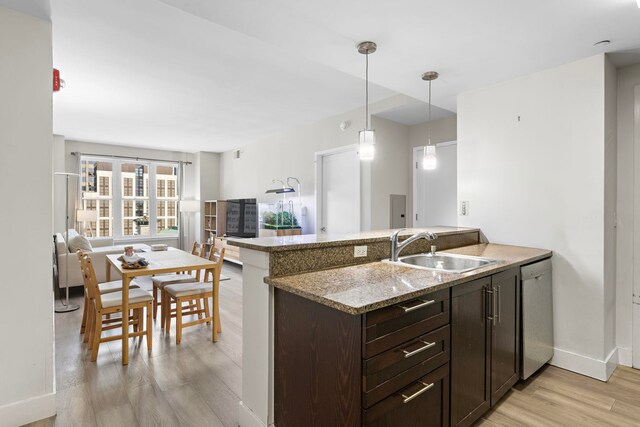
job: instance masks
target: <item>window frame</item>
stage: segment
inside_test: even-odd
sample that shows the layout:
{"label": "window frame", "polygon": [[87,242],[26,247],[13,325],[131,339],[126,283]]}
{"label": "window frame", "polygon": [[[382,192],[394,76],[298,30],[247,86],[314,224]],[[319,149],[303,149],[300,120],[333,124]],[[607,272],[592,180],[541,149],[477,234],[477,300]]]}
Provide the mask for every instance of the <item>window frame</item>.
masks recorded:
{"label": "window frame", "polygon": [[[134,158],[129,159],[117,157],[82,155],[80,160],[82,164],[87,161],[94,162],[109,162],[112,166],[110,194],[111,210],[111,236],[98,236],[102,237],[109,237],[115,240],[128,241],[156,239],[179,239],[180,233],[180,221],[179,206],[180,196],[179,191],[180,187],[179,162],[141,160]],[[133,200],[135,212],[135,201],[145,199],[135,196],[135,178],[132,184],[134,197],[124,198],[124,182],[121,168],[123,164],[145,165],[148,169],[148,193],[146,199],[148,204],[149,234],[143,235],[124,235],[124,200]],[[174,235],[166,234],[159,234],[157,228],[158,220],[157,209],[158,205],[157,192],[157,166],[168,166],[176,169],[176,225],[178,229]],[[85,192],[80,189],[81,193],[80,197],[83,208],[86,201],[97,199],[94,197],[85,197]],[[100,191],[98,181],[95,195],[99,195]],[[168,189],[167,180],[165,184],[165,195]],[[166,201],[168,197],[163,197],[161,201]],[[95,227],[99,227],[99,219]],[[165,211],[164,219],[168,218]]]}

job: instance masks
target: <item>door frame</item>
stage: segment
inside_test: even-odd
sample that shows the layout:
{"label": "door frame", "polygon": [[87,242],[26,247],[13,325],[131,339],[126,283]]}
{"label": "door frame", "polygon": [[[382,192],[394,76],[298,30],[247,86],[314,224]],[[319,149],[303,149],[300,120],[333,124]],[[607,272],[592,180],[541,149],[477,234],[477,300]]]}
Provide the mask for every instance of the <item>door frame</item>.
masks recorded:
{"label": "door frame", "polygon": [[[631,365],[635,368],[640,369],[640,261],[640,189],[639,184],[640,157],[637,149],[635,149],[633,166],[634,172],[634,198],[632,211],[633,213],[633,236],[632,281],[631,308]],[[634,98],[633,105],[634,109],[633,124],[633,137],[634,147],[638,147],[640,143],[640,111],[638,108],[640,105],[640,85],[634,85]]]}
{"label": "door frame", "polygon": [[[420,158],[423,154],[425,145],[421,146],[413,147],[412,168],[412,223],[414,227],[416,227],[417,217],[418,214],[417,201],[418,194],[417,189],[417,184],[418,180],[417,173],[419,168]],[[453,140],[435,144],[436,147],[443,147],[448,146],[457,145],[457,140]]]}
{"label": "door frame", "polygon": [[323,203],[322,199],[324,170],[323,169],[323,158],[330,155],[353,151],[356,155],[355,167],[358,178],[357,181],[357,189],[356,194],[358,210],[357,221],[357,229],[360,230],[361,226],[361,192],[362,186],[361,179],[361,162],[357,156],[358,144],[350,144],[352,145],[343,146],[321,151],[315,152],[314,156],[315,170],[315,187],[316,213],[315,230],[316,234],[321,234],[321,225],[323,221]]}

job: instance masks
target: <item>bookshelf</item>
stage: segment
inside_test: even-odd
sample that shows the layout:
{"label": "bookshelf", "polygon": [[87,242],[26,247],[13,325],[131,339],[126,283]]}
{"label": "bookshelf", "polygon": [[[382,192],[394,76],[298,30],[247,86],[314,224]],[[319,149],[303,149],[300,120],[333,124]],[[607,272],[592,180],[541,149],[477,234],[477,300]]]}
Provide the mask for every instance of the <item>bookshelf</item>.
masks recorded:
{"label": "bookshelf", "polygon": [[226,202],[221,200],[204,200],[204,213],[202,217],[203,223],[203,231],[202,242],[208,242],[211,232],[214,238],[224,236],[225,232],[226,208]]}

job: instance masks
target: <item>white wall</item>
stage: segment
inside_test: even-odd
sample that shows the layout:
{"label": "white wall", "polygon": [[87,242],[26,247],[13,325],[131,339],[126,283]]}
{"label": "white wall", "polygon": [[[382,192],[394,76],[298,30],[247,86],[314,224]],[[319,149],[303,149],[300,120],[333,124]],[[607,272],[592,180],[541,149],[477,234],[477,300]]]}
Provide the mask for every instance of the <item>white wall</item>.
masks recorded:
{"label": "white wall", "polygon": [[[273,187],[272,179],[285,179],[289,176],[297,177],[301,182],[303,204],[308,207],[308,216],[305,220],[308,226],[306,233],[315,233],[315,176],[314,153],[357,143],[358,133],[364,126],[364,110],[360,109],[335,116],[316,123],[272,136],[241,148],[241,159],[235,159],[232,151],[223,153],[220,160],[221,176],[221,199],[257,197],[259,201],[268,199],[263,192]],[[370,166],[364,163],[361,175],[363,179],[363,200],[368,200],[368,190],[370,195],[370,228],[389,228],[389,194],[405,194],[409,197],[409,173],[406,166],[410,163],[407,127],[378,117],[372,116],[372,126],[376,131],[376,156]],[[372,105],[372,113],[395,107],[411,99],[403,96],[396,96]],[[350,127],[343,132],[338,125],[343,121],[351,121]],[[365,217],[362,224],[368,224]]]}
{"label": "white wall", "polygon": [[444,226],[456,226],[458,222],[457,199],[457,143],[444,143],[437,146],[437,168],[433,170],[423,170],[422,163],[424,148],[414,147],[412,171],[415,176],[416,198],[415,207],[416,211],[409,214],[413,219],[414,226],[423,227],[439,225]]}
{"label": "white wall", "polygon": [[376,143],[376,157],[372,163],[371,176],[371,229],[390,229],[390,194],[407,195],[407,202],[411,197],[410,188],[411,170],[405,166],[411,163],[411,154],[408,147],[409,133],[409,127],[389,120],[374,116],[372,122],[376,130],[376,139],[381,142]]}
{"label": "white wall", "polygon": [[[65,217],[66,213],[65,206],[65,194],[66,182],[64,178],[60,177],[56,177],[54,180],[54,204],[53,208],[54,226],[54,231],[60,231],[65,230]],[[65,143],[64,137],[60,135],[53,135],[53,172],[66,172],[64,147]]]}
{"label": "white wall", "polygon": [[202,215],[205,200],[217,200],[220,196],[220,154],[216,153],[203,152],[199,152],[194,154],[194,169],[197,173],[197,178],[193,184],[195,193],[201,202],[200,213],[194,214],[192,228],[187,238],[186,246],[190,245],[194,240],[201,241],[206,241],[203,231],[202,222]]}
{"label": "white wall", "polygon": [[460,95],[458,99],[458,200],[469,200],[469,216],[459,217],[460,226],[479,226],[491,242],[546,248],[553,250],[555,351],[554,364],[602,379],[607,375],[605,358],[609,355],[605,340],[605,290],[605,59],[602,54],[587,59]]}
{"label": "white wall", "polygon": [[[605,55],[605,91],[604,110],[605,114],[604,129],[604,163],[605,169],[604,182],[605,186],[604,191],[604,310],[605,358],[616,349],[616,232],[615,224],[617,193],[617,70]],[[609,366],[611,370],[617,362],[617,355],[611,355],[615,358]]]}
{"label": "white wall", "polygon": [[52,82],[51,23],[0,7],[0,80],[3,84],[0,99],[0,167],[5,178],[0,181],[0,195],[5,204],[0,211],[0,221],[3,225],[3,239],[6,243],[0,250],[0,265],[3,275],[0,285],[3,303],[0,312],[0,385],[0,426],[16,426],[53,415],[55,410],[53,339],[52,242],[53,227],[52,204],[53,167],[52,146]]}
{"label": "white wall", "polygon": [[[457,116],[453,116],[437,120],[431,121],[431,140],[433,144],[457,140]],[[409,149],[413,152],[413,148],[426,145],[427,137],[427,123],[409,126]],[[409,186],[408,207],[408,219],[407,224],[410,228],[413,224],[414,215],[412,214],[413,210],[413,180],[410,176]],[[412,174],[413,163],[413,159],[410,159],[410,174]]]}
{"label": "white wall", "polygon": [[[622,68],[618,72],[617,97],[617,160],[618,164],[617,185],[617,249],[616,320],[616,340],[619,351],[620,363],[631,366],[632,330],[632,300],[634,281],[634,237],[636,245],[640,244],[640,239],[635,237],[634,216],[634,200],[640,203],[640,194],[637,194],[639,176],[634,177],[634,169],[640,165],[640,150],[634,150],[634,88],[640,85],[640,63]],[[639,111],[640,107],[635,107]]]}

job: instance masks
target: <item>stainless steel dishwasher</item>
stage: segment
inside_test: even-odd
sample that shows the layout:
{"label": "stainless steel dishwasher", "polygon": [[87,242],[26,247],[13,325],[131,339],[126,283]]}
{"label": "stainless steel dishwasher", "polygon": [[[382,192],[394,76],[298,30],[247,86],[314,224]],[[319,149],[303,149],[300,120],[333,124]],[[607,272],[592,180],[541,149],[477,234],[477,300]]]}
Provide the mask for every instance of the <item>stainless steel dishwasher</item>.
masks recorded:
{"label": "stainless steel dishwasher", "polygon": [[551,258],[521,267],[522,293],[522,341],[520,378],[526,379],[539,369],[553,357],[553,325],[552,274]]}

